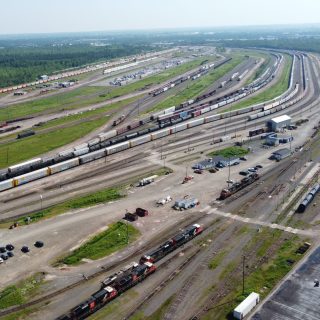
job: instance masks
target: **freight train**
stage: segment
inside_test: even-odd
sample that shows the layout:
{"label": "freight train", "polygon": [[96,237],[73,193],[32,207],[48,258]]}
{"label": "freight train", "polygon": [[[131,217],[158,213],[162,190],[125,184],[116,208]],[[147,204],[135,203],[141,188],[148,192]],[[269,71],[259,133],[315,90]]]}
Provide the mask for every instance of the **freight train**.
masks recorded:
{"label": "freight train", "polygon": [[304,199],[299,205],[297,209],[298,214],[299,213],[303,213],[309,205],[313,200],[315,196],[320,190],[320,184],[318,183],[316,183],[308,193],[306,197]]}
{"label": "freight train", "polygon": [[[193,117],[194,118],[205,113],[234,102],[248,94],[248,92],[244,92],[234,97],[220,102],[210,106],[201,105],[202,109],[190,112],[182,111],[179,115],[179,119],[170,117],[178,117],[175,115],[170,115],[169,121],[163,123],[159,123],[150,128],[119,137],[117,135],[127,131],[132,128],[139,126],[140,121],[119,129],[102,133],[92,140],[74,148],[61,152],[57,155],[47,158],[31,160],[14,166],[0,172],[0,192],[4,191],[28,182],[57,173],[106,156],[173,134],[196,126],[253,111],[262,110],[260,105],[253,106],[225,113],[208,116],[204,118],[194,119],[188,122],[182,123],[177,122]],[[270,113],[276,112],[290,106],[298,101],[302,99],[302,95],[286,105],[281,105],[276,108],[269,109]],[[258,90],[259,86],[253,89]],[[173,106],[170,111],[175,109]],[[164,113],[168,112],[165,109]],[[172,125],[171,127],[163,128]]]}
{"label": "freight train", "polygon": [[139,263],[134,262],[124,268],[118,272],[109,276],[102,282],[100,290],[91,295],[86,301],[71,309],[69,313],[58,318],[55,320],[77,320],[84,319],[104,306],[127,290],[141,282],[154,273],[156,269],[154,262],[158,261],[184,244],[202,233],[203,227],[198,224],[194,224],[170,239],[156,249],[142,256]]}
{"label": "freight train", "polygon": [[236,182],[232,184],[229,188],[225,189],[222,190],[220,196],[219,200],[223,200],[229,197],[235,193],[241,190],[254,182],[260,178],[258,174],[257,173],[253,173],[244,178],[239,182]]}

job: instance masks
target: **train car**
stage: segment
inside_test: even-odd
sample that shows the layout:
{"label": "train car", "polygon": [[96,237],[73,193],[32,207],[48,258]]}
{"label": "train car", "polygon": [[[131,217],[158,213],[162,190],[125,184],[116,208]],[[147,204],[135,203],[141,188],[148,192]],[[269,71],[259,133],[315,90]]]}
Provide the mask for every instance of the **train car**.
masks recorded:
{"label": "train car", "polygon": [[8,172],[11,173],[17,173],[22,172],[25,170],[33,170],[33,168],[37,165],[41,164],[42,162],[42,158],[37,158],[15,165],[11,166],[8,168]]}
{"label": "train car", "polygon": [[48,176],[50,174],[48,168],[43,168],[20,176],[13,178],[13,182],[15,187],[41,178]]}
{"label": "train car", "polygon": [[147,134],[149,135],[142,136],[135,139],[133,139],[129,141],[130,143],[130,147],[134,147],[140,145],[144,143],[152,141],[151,140],[151,135]]}
{"label": "train car", "polygon": [[191,121],[188,122],[188,128],[191,128],[199,125],[204,124],[204,118],[199,118],[201,119],[198,119]]}
{"label": "train car", "polygon": [[123,142],[113,146],[107,147],[106,150],[107,155],[110,155],[127,149],[130,148],[130,144],[129,141],[124,141],[126,142]]}
{"label": "train car", "polygon": [[74,149],[75,151],[84,149],[88,147],[88,143],[84,143],[82,144],[74,147]]}
{"label": "train car", "polygon": [[134,133],[129,134],[125,136],[126,138],[126,139],[130,140],[128,139],[132,139],[138,136],[138,132],[134,132]]}
{"label": "train car", "polygon": [[86,147],[82,149],[78,149],[73,152],[74,156],[76,157],[89,153],[89,151],[90,151],[88,147]]}
{"label": "train car", "polygon": [[10,189],[14,187],[14,181],[13,179],[10,179],[2,181],[0,183],[0,192]]}
{"label": "train car", "polygon": [[88,142],[88,146],[90,147],[94,145],[96,145],[100,143],[100,138],[96,138],[94,139],[93,139]]}
{"label": "train car", "polygon": [[178,124],[172,127],[171,130],[171,134],[185,130],[188,128],[188,124],[186,123],[181,123],[183,124]]}
{"label": "train car", "polygon": [[170,239],[163,244],[151,251],[144,255],[140,258],[140,264],[148,262],[154,263],[158,261],[171,252],[176,249],[176,247],[174,241]]}
{"label": "train car", "polygon": [[104,132],[99,134],[98,137],[100,138],[100,142],[104,141],[108,139],[110,139],[114,137],[118,134],[117,131],[118,130],[112,130],[110,131]]}
{"label": "train car", "polygon": [[170,135],[170,129],[162,129],[164,130],[160,130],[151,134],[151,140],[155,140],[166,136]]}
{"label": "train car", "polygon": [[79,160],[80,164],[88,163],[89,162],[102,158],[106,156],[106,151],[105,149],[101,149],[81,156],[80,155]]}
{"label": "train car", "polygon": [[51,166],[49,166],[49,170],[50,174],[54,174],[57,173],[70,169],[79,165],[80,164],[79,160],[78,156],[77,158],[71,159]]}

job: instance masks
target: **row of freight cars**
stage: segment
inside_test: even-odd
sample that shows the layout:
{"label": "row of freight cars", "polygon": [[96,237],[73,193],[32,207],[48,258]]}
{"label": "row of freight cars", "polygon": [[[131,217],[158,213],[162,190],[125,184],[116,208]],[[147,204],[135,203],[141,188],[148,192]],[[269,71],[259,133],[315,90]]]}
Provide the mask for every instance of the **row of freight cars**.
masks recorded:
{"label": "row of freight cars", "polygon": [[[110,140],[123,132],[125,128],[128,131],[128,127],[102,133],[92,140],[87,143],[77,146],[74,149],[66,150],[50,158],[41,158],[35,159],[9,167],[7,170],[3,170],[0,174],[0,192],[14,187],[20,185],[19,179],[21,179],[26,183],[40,178],[44,176],[52,174],[52,170],[43,170],[39,175],[36,171],[33,175],[31,171],[42,169],[47,169],[47,167],[55,165],[63,171],[78,165],[92,161],[117,152],[157,139],[206,123],[234,116],[248,112],[256,111],[258,107],[255,106],[237,110],[227,113],[214,115],[190,121],[186,123],[177,124],[178,120],[158,124],[153,127]],[[207,107],[202,106],[203,108],[185,116],[180,114],[181,121],[192,117],[196,117],[200,115],[233,102],[247,95],[247,91],[232,98]],[[139,125],[139,122],[130,125],[130,130]],[[158,129],[174,124],[174,127],[161,130]],[[27,174],[27,179],[24,178],[25,174]],[[171,107],[169,113],[174,109]],[[259,86],[254,89],[258,90]],[[72,159],[75,161],[68,161]]]}
{"label": "row of freight cars", "polygon": [[55,81],[66,77],[70,77],[75,76],[105,68],[110,68],[129,63],[137,60],[153,57],[160,53],[164,53],[172,51],[172,49],[160,52],[149,53],[142,55],[138,55],[126,58],[123,58],[117,61],[111,62],[109,61],[95,65],[91,65],[77,70],[70,71],[55,75],[49,76],[45,79],[39,80],[33,82],[22,84],[16,86],[5,88],[0,89],[0,93],[8,93],[17,90],[34,86],[52,81]]}
{"label": "row of freight cars", "polygon": [[[150,133],[139,136],[135,138],[131,136],[124,136],[124,139],[129,138],[131,139],[110,146],[108,132],[100,135],[100,137],[96,144],[85,144],[78,146],[71,150],[60,153],[57,160],[64,159],[64,161],[53,164],[57,158],[44,159],[40,158],[9,167],[7,171],[1,173],[3,181],[0,184],[0,192],[40,178],[69,169],[88,162],[93,161],[136,146],[185,130],[204,124],[245,113],[254,111],[255,106],[242,109],[236,110],[229,113],[211,115],[203,118],[194,119],[190,121],[176,124],[174,126],[159,130],[159,126],[146,130],[157,130]],[[207,110],[202,110],[199,114],[216,109],[220,104],[211,106]],[[22,172],[28,172],[28,173],[16,176]],[[7,179],[8,175],[14,178]],[[199,115],[194,113],[193,117]],[[100,141],[106,139],[105,143]],[[109,145],[108,148],[104,145]],[[114,131],[111,135],[115,134]],[[99,150],[94,150],[96,148]]]}
{"label": "row of freight cars", "polygon": [[178,78],[177,79],[170,82],[163,86],[162,87],[150,92],[149,95],[157,96],[171,89],[177,85],[178,85],[190,79],[195,80],[206,73],[208,70],[214,68],[214,64],[212,63],[213,64],[208,64],[199,68],[198,70],[192,73],[187,76],[183,76]]}
{"label": "row of freight cars", "polygon": [[309,205],[314,199],[316,194],[320,191],[320,184],[318,183],[316,183],[311,189],[308,193],[304,199],[299,205],[296,212],[303,213]]}
{"label": "row of freight cars", "polygon": [[155,263],[163,258],[170,253],[200,234],[204,229],[198,224],[194,224],[151,251],[142,256],[139,263],[132,263],[118,272],[111,275],[105,279],[102,283],[100,290],[91,295],[89,299],[72,309],[69,313],[58,318],[57,320],[77,320],[84,319],[103,307],[112,300],[116,298],[121,294],[153,274],[156,270]]}

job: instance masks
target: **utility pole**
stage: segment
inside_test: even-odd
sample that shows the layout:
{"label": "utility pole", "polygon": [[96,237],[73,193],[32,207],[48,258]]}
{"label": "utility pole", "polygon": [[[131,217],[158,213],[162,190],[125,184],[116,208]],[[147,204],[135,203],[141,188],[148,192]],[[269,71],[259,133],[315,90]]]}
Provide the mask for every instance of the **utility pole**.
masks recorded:
{"label": "utility pole", "polygon": [[[231,168],[230,161],[230,157],[228,157],[228,181],[231,181],[230,180],[230,174]],[[229,182],[228,183],[229,186]]]}
{"label": "utility pole", "polygon": [[242,282],[242,293],[244,296],[245,290],[245,257],[243,254],[243,267]]}
{"label": "utility pole", "polygon": [[41,212],[43,208],[43,197],[41,193],[40,196],[41,208]]}
{"label": "utility pole", "polygon": [[9,159],[9,148],[7,145],[6,152],[6,162],[8,165]]}

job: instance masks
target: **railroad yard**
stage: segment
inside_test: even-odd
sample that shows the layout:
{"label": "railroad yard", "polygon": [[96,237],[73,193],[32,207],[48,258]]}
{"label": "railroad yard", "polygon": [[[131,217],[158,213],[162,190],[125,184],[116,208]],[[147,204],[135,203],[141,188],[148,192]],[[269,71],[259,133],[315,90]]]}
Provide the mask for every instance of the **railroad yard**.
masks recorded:
{"label": "railroad yard", "polygon": [[[2,122],[0,136],[0,252],[8,258],[0,260],[0,319],[124,319],[137,320],[232,319],[233,310],[252,292],[259,294],[261,300],[258,307],[250,315],[251,319],[318,319],[319,281],[319,244],[320,238],[319,193],[320,59],[318,54],[291,50],[243,49],[234,48],[223,52],[212,46],[181,46],[95,65],[72,72],[63,72],[44,81],[3,89],[0,96],[0,118]],[[58,88],[56,82],[74,79],[75,85]],[[24,88],[28,92],[22,96],[14,96],[14,92]],[[43,83],[50,83],[51,89],[44,92]],[[32,282],[33,288],[27,288],[27,281]],[[12,302],[20,294],[19,303]],[[290,311],[295,310],[295,318]]]}

